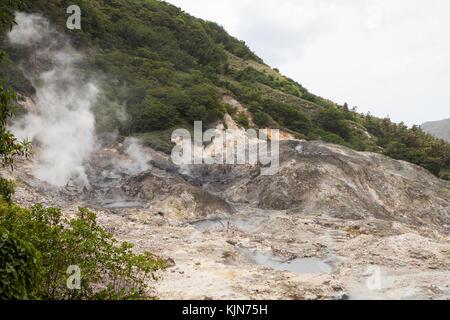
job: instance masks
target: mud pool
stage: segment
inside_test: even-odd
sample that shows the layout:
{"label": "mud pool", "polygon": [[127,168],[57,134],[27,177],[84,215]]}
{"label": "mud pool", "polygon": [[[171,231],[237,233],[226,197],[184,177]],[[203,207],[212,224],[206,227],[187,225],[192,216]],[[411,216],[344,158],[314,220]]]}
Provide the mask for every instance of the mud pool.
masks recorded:
{"label": "mud pool", "polygon": [[265,267],[282,271],[288,271],[301,274],[332,274],[335,270],[333,263],[334,259],[331,255],[324,259],[314,258],[298,258],[286,261],[285,261],[280,257],[270,252],[261,252],[254,250],[244,249],[240,249],[241,254],[247,258],[252,263]]}

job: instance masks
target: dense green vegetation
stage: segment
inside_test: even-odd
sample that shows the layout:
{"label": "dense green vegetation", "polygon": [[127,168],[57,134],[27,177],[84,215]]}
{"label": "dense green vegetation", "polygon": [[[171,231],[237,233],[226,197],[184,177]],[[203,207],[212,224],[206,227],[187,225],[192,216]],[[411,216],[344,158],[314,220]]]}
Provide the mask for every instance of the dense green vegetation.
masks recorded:
{"label": "dense green vegetation", "polygon": [[41,257],[39,252],[29,243],[19,238],[18,236],[6,229],[0,228],[0,254],[1,258],[0,265],[0,300],[19,300],[32,299],[38,290],[40,277]]}
{"label": "dense green vegetation", "polygon": [[[86,58],[79,68],[94,75],[103,74],[102,80],[105,96],[95,108],[98,133],[119,129],[121,136],[136,135],[155,148],[168,152],[170,148],[170,131],[176,127],[191,127],[194,120],[201,120],[212,125],[221,120],[226,111],[230,113],[239,124],[245,127],[249,125],[248,116],[243,113],[235,114],[235,110],[222,103],[221,96],[226,93],[233,96],[249,110],[257,126],[282,128],[300,137],[321,140],[346,146],[357,150],[378,152],[417,164],[444,178],[450,169],[449,157],[450,145],[442,140],[436,139],[426,134],[417,127],[411,128],[369,115],[360,114],[346,105],[339,105],[311,93],[298,83],[279,74],[278,70],[269,68],[244,43],[228,35],[223,28],[214,23],[195,18],[180,9],[165,2],[156,0],[115,0],[111,1],[93,0],[77,1],[82,11],[82,30],[69,30],[65,27],[67,16],[64,9],[73,3],[67,0],[52,1],[36,0],[29,4],[27,11],[41,13],[50,19],[60,31],[71,37],[74,46],[86,53]],[[23,93],[30,94],[32,88],[22,76],[17,74],[14,63],[27,58],[26,50],[13,49],[3,42],[8,51],[7,64],[0,68],[0,72],[13,87]],[[125,120],[119,116],[121,106],[125,106],[129,118]]]}
{"label": "dense green vegetation", "polygon": [[[150,253],[136,254],[132,251],[132,245],[125,243],[120,244],[98,225],[94,214],[83,208],[79,208],[79,215],[73,219],[64,218],[59,209],[50,208],[44,209],[40,204],[27,209],[13,205],[14,182],[0,177],[0,300],[22,299],[137,299],[150,298],[147,293],[149,282],[155,271],[164,267],[164,261],[154,258]],[[18,99],[13,90],[4,90],[0,79],[0,157],[1,165],[14,167],[14,161],[16,156],[28,156],[31,150],[28,141],[19,142],[6,127],[7,121],[14,116],[15,107],[12,102]],[[14,23],[14,17],[6,11],[0,11],[0,26],[4,29],[9,29]],[[73,283],[69,266],[76,266],[80,270],[79,287],[69,287],[66,283]],[[11,1],[8,8],[14,9],[19,1]],[[1,50],[0,59],[5,54]]]}
{"label": "dense green vegetation", "polygon": [[[86,59],[78,66],[81,71],[95,75],[102,74],[101,81],[105,94],[95,107],[98,133],[118,130],[123,136],[136,135],[145,143],[165,152],[170,151],[170,135],[172,127],[190,127],[196,119],[212,124],[222,120],[225,113],[230,113],[239,125],[247,128],[250,124],[248,115],[222,102],[222,95],[226,93],[238,99],[252,115],[256,126],[281,128],[307,139],[318,139],[347,146],[357,150],[378,152],[417,164],[448,181],[450,172],[450,145],[425,133],[417,125],[411,128],[390,121],[359,113],[312,94],[298,83],[280,75],[278,69],[271,69],[242,42],[228,35],[223,28],[212,22],[200,20],[165,2],[154,0],[78,0],[82,13],[82,30],[68,30],[65,26],[67,16],[64,10],[73,2],[64,0],[33,0],[24,11],[42,13],[50,19],[60,31],[69,35],[75,47],[86,53]],[[165,264],[148,253],[135,254],[130,243],[119,244],[97,224],[95,214],[81,208],[76,218],[70,220],[65,218],[58,209],[44,209],[40,204],[27,209],[13,205],[14,182],[0,178],[0,299],[122,299],[145,298],[148,281]],[[14,116],[16,109],[13,102],[20,99],[11,88],[23,95],[32,95],[36,90],[18,69],[18,62],[30,59],[30,49],[11,47],[3,37],[14,24],[14,13],[21,1],[3,1],[0,5],[1,60],[0,71],[0,161],[3,166],[13,166],[15,157],[30,155],[31,147],[27,141],[18,141],[7,128],[7,121]],[[71,290],[65,285],[69,275],[66,268],[76,264],[82,271],[80,290]],[[128,116],[125,120],[119,113],[124,105]]]}
{"label": "dense green vegetation", "polygon": [[[71,31],[64,28],[67,18],[67,14],[61,14],[61,9],[73,4],[69,1],[34,1],[29,4],[28,12],[42,12],[58,25],[61,30],[71,35],[75,46],[89,54],[81,68],[86,70],[95,70],[108,76],[103,83],[107,98],[96,108],[99,131],[108,131],[114,128],[120,128],[120,132],[125,135],[168,129],[176,125],[190,126],[193,120],[202,120],[210,123],[220,120],[226,111],[220,100],[219,89],[212,83],[217,80],[216,75],[222,73],[227,60],[226,49],[242,58],[260,60],[247,47],[244,43],[231,37],[217,24],[199,20],[166,3],[158,1],[95,1],[85,0],[78,3],[82,10],[82,30]],[[118,105],[126,105],[126,110],[130,117],[129,121],[118,120],[111,101]],[[27,59],[26,52],[15,56],[15,60]],[[15,88],[25,87],[26,83],[17,79]]]}
{"label": "dense green vegetation", "polygon": [[[63,218],[59,209],[44,209],[39,205],[26,209],[1,202],[0,207],[0,299],[136,299],[149,298],[146,294],[148,283],[155,271],[164,267],[164,262],[155,258],[148,252],[139,255],[132,252],[132,244],[124,243],[120,244],[96,224],[96,215],[80,207],[78,217],[70,220]],[[80,289],[69,289],[66,282],[72,274],[66,270],[73,265],[81,269]]]}

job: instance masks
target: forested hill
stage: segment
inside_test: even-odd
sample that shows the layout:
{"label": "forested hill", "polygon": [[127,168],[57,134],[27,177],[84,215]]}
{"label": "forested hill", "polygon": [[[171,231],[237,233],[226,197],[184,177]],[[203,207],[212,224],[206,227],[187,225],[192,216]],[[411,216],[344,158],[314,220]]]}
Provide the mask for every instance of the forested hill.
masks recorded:
{"label": "forested hill", "polygon": [[[417,126],[410,129],[402,124],[395,124],[388,120],[358,113],[346,105],[339,105],[310,93],[298,83],[281,75],[277,69],[270,68],[242,42],[232,37],[219,25],[193,17],[174,6],[162,1],[152,0],[80,0],[76,2],[82,9],[82,29],[70,31],[66,27],[66,8],[74,2],[63,0],[28,0],[27,12],[40,13],[50,19],[59,30],[69,35],[75,47],[85,53],[85,58],[79,68],[92,76],[96,76],[101,80],[105,96],[95,108],[98,133],[118,130],[122,136],[137,135],[144,142],[160,150],[170,151],[170,134],[174,128],[192,126],[194,120],[201,120],[212,125],[222,120],[225,113],[231,114],[239,125],[282,128],[301,138],[318,139],[347,146],[362,151],[380,152],[397,159],[403,159],[417,164],[444,178],[449,177],[446,173],[450,168],[450,145],[425,133]],[[24,95],[32,95],[35,89],[23,76],[17,66],[18,61],[30,61],[30,51],[11,47],[3,37],[2,46],[8,53],[5,63],[0,66],[0,76],[6,86],[11,86]],[[248,113],[240,112],[235,108],[223,102],[223,95],[232,96],[248,109]],[[119,115],[117,109],[124,105],[129,116],[125,122]]]}

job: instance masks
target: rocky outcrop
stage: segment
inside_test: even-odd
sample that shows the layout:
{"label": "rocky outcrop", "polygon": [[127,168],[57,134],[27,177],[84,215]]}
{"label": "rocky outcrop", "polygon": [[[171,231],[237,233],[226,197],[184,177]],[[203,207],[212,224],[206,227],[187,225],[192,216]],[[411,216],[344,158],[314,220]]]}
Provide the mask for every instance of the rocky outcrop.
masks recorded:
{"label": "rocky outcrop", "polygon": [[[357,152],[344,147],[318,142],[304,142],[289,141],[280,143],[280,167],[278,173],[272,176],[264,176],[257,174],[258,168],[242,166],[223,171],[222,177],[216,182],[208,180],[209,184],[213,184],[222,194],[224,198],[233,203],[245,204],[263,209],[288,210],[293,213],[316,216],[329,216],[348,219],[359,219],[374,218],[392,221],[397,221],[415,225],[433,225],[440,227],[450,224],[450,184],[437,178],[420,167],[406,162],[394,160],[379,154]],[[205,178],[212,175],[202,174]]]}
{"label": "rocky outcrop", "polygon": [[268,176],[260,175],[260,166],[240,165],[194,165],[186,167],[178,173],[162,176],[149,172],[129,179],[121,188],[131,197],[147,201],[156,208],[163,203],[166,210],[171,202],[173,208],[184,208],[192,219],[221,214],[227,215],[233,212],[231,204],[271,210],[286,210],[291,213],[312,216],[327,216],[344,219],[357,220],[372,218],[388,221],[395,221],[418,226],[433,226],[444,229],[450,224],[450,183],[439,179],[420,167],[403,161],[398,161],[379,154],[355,151],[344,147],[321,142],[291,141],[281,141],[279,154],[280,158],[280,166],[276,175]]}
{"label": "rocky outcrop", "polygon": [[166,216],[173,216],[182,219],[196,219],[214,215],[227,215],[234,212],[234,208],[221,198],[210,193],[198,187],[191,185],[178,176],[167,175],[159,176],[151,172],[146,172],[134,177],[128,179],[121,187],[125,194],[130,197],[148,202],[147,208]]}

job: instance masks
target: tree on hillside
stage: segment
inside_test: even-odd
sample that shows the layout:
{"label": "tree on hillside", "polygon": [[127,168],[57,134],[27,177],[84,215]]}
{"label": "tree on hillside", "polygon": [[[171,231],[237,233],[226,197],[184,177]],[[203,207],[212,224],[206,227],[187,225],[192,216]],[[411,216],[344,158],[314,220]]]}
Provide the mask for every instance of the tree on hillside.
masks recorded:
{"label": "tree on hillside", "polygon": [[344,139],[349,139],[351,132],[350,128],[345,120],[344,114],[338,110],[334,108],[327,108],[321,107],[317,112],[314,119],[315,123],[320,127],[325,130],[333,133],[338,135]]}

